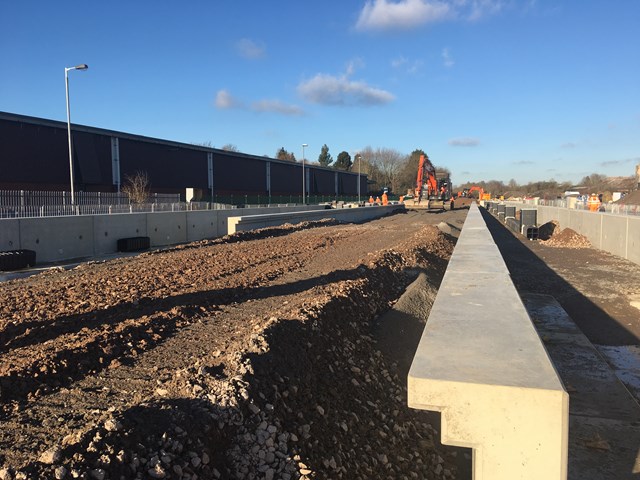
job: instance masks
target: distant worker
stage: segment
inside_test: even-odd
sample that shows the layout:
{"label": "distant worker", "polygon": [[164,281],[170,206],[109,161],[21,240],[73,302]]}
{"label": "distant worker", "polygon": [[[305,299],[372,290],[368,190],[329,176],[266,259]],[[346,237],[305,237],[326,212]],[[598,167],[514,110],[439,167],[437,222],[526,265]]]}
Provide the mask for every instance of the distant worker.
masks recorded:
{"label": "distant worker", "polygon": [[380,204],[380,198],[377,196],[375,199],[375,204],[378,205]]}
{"label": "distant worker", "polygon": [[403,195],[399,197],[399,203],[403,203],[404,201],[404,195]]}
{"label": "distant worker", "polygon": [[382,205],[384,206],[388,205],[388,196],[386,190],[382,195]]}
{"label": "distant worker", "polygon": [[599,210],[601,204],[600,200],[596,194],[591,194],[587,200],[587,204],[589,211],[596,212]]}
{"label": "distant worker", "polygon": [[374,203],[374,199],[371,195],[369,198],[369,204],[373,205]]}

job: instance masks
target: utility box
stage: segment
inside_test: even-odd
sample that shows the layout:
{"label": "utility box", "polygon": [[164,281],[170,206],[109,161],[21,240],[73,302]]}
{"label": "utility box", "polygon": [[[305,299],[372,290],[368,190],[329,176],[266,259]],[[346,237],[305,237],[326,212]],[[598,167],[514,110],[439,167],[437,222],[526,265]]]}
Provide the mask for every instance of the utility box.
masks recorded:
{"label": "utility box", "polygon": [[537,227],[537,209],[521,209],[521,225],[524,227]]}

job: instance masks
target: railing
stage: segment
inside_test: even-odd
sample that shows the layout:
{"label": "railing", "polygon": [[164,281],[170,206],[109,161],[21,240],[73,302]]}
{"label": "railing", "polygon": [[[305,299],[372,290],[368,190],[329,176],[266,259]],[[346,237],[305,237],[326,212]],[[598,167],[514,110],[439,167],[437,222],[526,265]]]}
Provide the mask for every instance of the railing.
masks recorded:
{"label": "railing", "polygon": [[[52,217],[70,215],[106,215],[120,213],[176,212],[196,210],[223,210],[241,207],[264,207],[298,205],[302,204],[302,195],[214,195],[213,202],[181,202],[179,194],[151,194],[148,203],[131,203],[128,194],[109,192],[76,192],[75,197],[76,205],[71,205],[71,192],[54,192],[19,190],[0,190],[0,218]],[[306,205],[314,205],[336,201],[351,202],[359,201],[356,195],[309,195],[306,200]],[[361,196],[361,201],[366,201],[369,197]]]}
{"label": "railing", "polygon": [[[148,203],[131,203],[129,197],[125,193],[103,192],[75,192],[75,205],[71,204],[70,192],[57,192],[12,190],[10,191],[0,191],[0,218],[14,218],[109,214],[167,212],[201,210],[218,210],[245,207],[262,207],[300,205],[302,201],[302,195],[214,195],[213,202],[204,201],[180,202],[180,194],[152,194]],[[318,204],[336,201],[353,202],[358,200],[358,196],[307,195],[306,204]],[[361,196],[361,201],[366,201],[368,197]]]}
{"label": "railing", "polygon": [[[570,202],[565,199],[555,199],[551,200],[547,199],[523,199],[522,203],[530,205],[537,205],[558,207],[565,208],[571,208],[577,210],[589,210],[589,207],[586,202],[580,201],[576,201],[574,205],[570,206]],[[620,215],[640,215],[640,205],[631,205],[608,203],[603,203],[600,207],[599,211],[602,212]]]}

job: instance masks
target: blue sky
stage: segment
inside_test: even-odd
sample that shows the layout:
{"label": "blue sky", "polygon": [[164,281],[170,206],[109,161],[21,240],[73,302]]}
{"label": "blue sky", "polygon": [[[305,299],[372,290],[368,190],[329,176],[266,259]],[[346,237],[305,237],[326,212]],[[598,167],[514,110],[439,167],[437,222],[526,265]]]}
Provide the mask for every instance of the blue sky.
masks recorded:
{"label": "blue sky", "polygon": [[64,67],[87,63],[89,70],[70,72],[72,122],[188,143],[234,144],[243,153],[274,156],[281,146],[301,157],[304,142],[306,159],[315,160],[325,142],[335,159],[343,149],[353,154],[364,147],[389,148],[407,154],[417,148],[425,150],[436,165],[450,167],[454,183],[495,179],[579,181],[586,174],[632,175],[640,157],[640,3],[636,0],[501,0],[187,1],[113,1],[107,2],[0,0],[0,64],[0,110],[65,121]]}

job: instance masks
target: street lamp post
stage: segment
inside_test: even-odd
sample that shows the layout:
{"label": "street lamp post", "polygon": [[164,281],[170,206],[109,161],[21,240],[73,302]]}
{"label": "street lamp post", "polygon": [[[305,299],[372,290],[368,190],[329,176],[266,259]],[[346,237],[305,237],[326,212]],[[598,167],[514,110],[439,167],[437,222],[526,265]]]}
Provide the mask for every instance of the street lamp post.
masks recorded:
{"label": "street lamp post", "polygon": [[71,127],[70,118],[69,89],[68,72],[71,70],[84,70],[88,69],[88,65],[84,64],[82,64],[72,67],[65,67],[65,75],[66,97],[67,122],[68,132],[69,163],[70,169],[70,181],[71,203],[72,206],[75,205],[74,184],[73,158],[72,151]]}
{"label": "street lamp post", "polygon": [[302,202],[304,206],[306,204],[305,199],[305,156],[304,149],[309,145],[303,142],[302,147]]}

